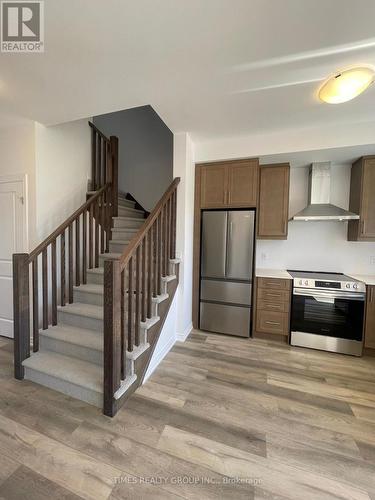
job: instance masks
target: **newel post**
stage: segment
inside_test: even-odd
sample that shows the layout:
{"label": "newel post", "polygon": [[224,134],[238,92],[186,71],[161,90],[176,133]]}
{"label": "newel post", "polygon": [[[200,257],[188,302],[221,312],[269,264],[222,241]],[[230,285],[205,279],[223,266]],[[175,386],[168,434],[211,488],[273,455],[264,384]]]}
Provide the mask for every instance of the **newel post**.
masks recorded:
{"label": "newel post", "polygon": [[115,218],[118,214],[118,171],[119,149],[119,142],[117,136],[110,136],[111,153],[112,157],[111,158],[112,168],[111,177],[112,185],[113,193],[112,191],[113,215]]}
{"label": "newel post", "polygon": [[104,358],[103,362],[104,370],[104,383],[103,390],[104,394],[103,409],[103,413],[108,416],[112,416],[116,413],[114,394],[120,388],[121,382],[121,279],[120,262],[113,260],[106,260],[104,263]]}
{"label": "newel post", "polygon": [[30,317],[29,262],[29,254],[13,254],[13,308],[14,330],[14,371],[16,379],[24,379],[24,368],[21,363],[30,356]]}

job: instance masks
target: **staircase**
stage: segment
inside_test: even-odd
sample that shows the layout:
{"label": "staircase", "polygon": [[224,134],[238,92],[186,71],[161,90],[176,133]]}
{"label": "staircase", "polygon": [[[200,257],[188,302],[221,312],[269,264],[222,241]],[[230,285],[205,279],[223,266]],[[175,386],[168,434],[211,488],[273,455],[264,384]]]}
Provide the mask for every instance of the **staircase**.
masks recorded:
{"label": "staircase", "polygon": [[[113,182],[115,159],[109,155],[105,167],[105,176],[99,169],[99,177],[113,179],[101,186],[94,182],[94,190],[88,193],[88,201],[31,254],[14,254],[15,378],[24,378],[102,408],[107,415],[113,416],[127,398],[142,382],[166,317],[178,283],[179,261],[174,258],[173,233],[176,221],[173,215],[178,181],[174,181],[153,212],[145,219],[145,211],[135,207],[136,203],[117,192],[117,183]],[[94,128],[95,141],[110,141]],[[30,308],[32,312],[33,334],[30,338]],[[32,269],[32,288],[28,286],[30,265]],[[42,266],[42,283],[40,287],[38,267]],[[94,165],[97,174],[98,168],[96,155]],[[69,244],[66,252],[66,232]],[[58,238],[60,253],[56,251]],[[40,310],[43,318],[39,323]]]}

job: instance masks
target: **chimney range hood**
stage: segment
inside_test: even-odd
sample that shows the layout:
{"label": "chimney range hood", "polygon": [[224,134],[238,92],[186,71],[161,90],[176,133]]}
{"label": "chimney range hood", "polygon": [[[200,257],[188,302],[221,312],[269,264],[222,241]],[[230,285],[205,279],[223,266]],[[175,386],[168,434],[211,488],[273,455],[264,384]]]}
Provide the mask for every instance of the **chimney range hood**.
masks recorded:
{"label": "chimney range hood", "polygon": [[313,221],[342,221],[360,219],[359,215],[353,213],[336,206],[330,203],[331,166],[329,162],[321,162],[319,163],[313,163],[310,168],[309,181],[309,197],[308,206],[293,217],[292,220]]}

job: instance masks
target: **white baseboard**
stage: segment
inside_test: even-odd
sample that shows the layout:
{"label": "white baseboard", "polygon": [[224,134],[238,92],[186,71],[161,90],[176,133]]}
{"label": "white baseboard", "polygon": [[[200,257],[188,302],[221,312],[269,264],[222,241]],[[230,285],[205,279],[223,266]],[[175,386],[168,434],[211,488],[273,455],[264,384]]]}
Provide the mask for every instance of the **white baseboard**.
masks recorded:
{"label": "white baseboard", "polygon": [[193,327],[192,323],[190,323],[183,333],[177,333],[176,336],[177,340],[183,342],[185,341],[191,332],[193,328]]}
{"label": "white baseboard", "polygon": [[154,354],[145,376],[143,382],[144,384],[147,380],[152,374],[157,367],[172,348],[176,342],[176,338],[172,337],[162,348],[157,354],[155,357]]}
{"label": "white baseboard", "polygon": [[14,338],[13,330],[14,328],[13,320],[3,319],[5,318],[0,318],[0,336],[3,336],[9,338]]}

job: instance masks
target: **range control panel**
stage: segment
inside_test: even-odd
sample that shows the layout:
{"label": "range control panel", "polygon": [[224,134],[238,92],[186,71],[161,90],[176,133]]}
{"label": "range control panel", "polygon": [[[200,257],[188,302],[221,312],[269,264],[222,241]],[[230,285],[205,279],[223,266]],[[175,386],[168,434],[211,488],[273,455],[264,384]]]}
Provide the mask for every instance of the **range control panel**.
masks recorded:
{"label": "range control panel", "polygon": [[340,289],[341,289],[341,284],[340,282],[328,281],[317,281],[316,279],[315,283],[315,287],[320,288]]}
{"label": "range control panel", "polygon": [[349,281],[326,281],[311,279],[298,278],[294,278],[294,287],[302,288],[323,289],[338,290],[354,292],[359,292],[363,293],[366,292],[366,288],[365,284],[361,282]]}

